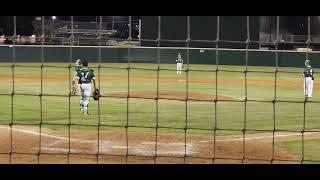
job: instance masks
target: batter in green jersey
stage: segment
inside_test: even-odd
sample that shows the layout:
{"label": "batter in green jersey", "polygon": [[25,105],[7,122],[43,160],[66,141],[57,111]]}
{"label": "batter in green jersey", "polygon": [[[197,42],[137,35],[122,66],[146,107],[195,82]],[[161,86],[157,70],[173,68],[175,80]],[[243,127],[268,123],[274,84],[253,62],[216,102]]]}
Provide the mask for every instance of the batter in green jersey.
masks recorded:
{"label": "batter in green jersey", "polygon": [[76,72],[75,77],[72,82],[73,87],[77,81],[80,85],[80,93],[81,91],[80,100],[80,109],[83,114],[88,114],[88,108],[90,97],[92,93],[91,82],[93,82],[94,88],[95,90],[96,88],[94,71],[88,67],[88,62],[85,60],[83,60],[82,63],[82,68],[78,69]]}
{"label": "batter in green jersey", "polygon": [[311,64],[310,60],[306,60],[305,63],[305,68],[303,73],[304,79],[304,91],[305,99],[309,101],[311,100],[313,90],[314,76],[315,74],[310,64]]}

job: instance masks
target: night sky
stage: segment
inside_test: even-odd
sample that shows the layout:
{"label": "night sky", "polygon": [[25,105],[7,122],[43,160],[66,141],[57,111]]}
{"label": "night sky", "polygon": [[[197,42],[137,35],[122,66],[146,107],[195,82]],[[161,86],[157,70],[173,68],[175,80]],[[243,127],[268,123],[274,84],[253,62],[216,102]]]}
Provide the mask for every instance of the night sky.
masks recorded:
{"label": "night sky", "polygon": [[296,34],[307,34],[308,29],[308,25],[307,16],[284,16],[284,18],[282,18],[283,23],[282,23],[286,29],[287,29],[289,33]]}
{"label": "night sky", "polygon": [[[32,23],[36,16],[17,16],[16,20],[17,22],[17,34],[19,34],[29,36],[33,34],[33,30],[34,30]],[[0,16],[0,35],[4,35],[2,34],[9,35],[13,35],[14,25],[14,23],[13,16]]]}

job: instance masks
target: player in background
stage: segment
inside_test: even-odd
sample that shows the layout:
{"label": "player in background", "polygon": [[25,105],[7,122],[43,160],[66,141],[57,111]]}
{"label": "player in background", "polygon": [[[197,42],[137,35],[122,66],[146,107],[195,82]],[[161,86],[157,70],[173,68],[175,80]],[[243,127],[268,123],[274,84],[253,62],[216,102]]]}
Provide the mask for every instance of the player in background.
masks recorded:
{"label": "player in background", "polygon": [[78,69],[73,80],[72,81],[72,86],[74,87],[76,83],[80,83],[80,111],[85,115],[89,114],[88,113],[88,107],[90,99],[90,97],[92,93],[92,88],[91,83],[93,82],[94,89],[96,89],[96,85],[95,80],[94,70],[93,70],[88,67],[88,63],[86,60],[82,60],[82,68]]}
{"label": "player in background", "polygon": [[178,58],[176,59],[177,67],[177,74],[180,75],[181,75],[183,67],[183,60],[181,56],[181,53],[178,53]]}
{"label": "player in background", "polygon": [[310,64],[311,64],[310,60],[306,60],[305,63],[305,68],[303,73],[304,79],[304,90],[305,100],[310,101],[312,97],[313,87],[314,76],[314,72]]}

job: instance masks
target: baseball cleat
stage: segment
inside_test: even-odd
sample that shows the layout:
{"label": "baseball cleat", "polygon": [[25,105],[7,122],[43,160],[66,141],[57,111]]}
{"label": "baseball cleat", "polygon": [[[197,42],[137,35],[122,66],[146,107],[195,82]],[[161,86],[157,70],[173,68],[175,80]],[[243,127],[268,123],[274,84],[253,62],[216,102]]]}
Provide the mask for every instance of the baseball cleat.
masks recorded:
{"label": "baseball cleat", "polygon": [[82,111],[82,113],[85,117],[86,116],[90,114],[86,111]]}

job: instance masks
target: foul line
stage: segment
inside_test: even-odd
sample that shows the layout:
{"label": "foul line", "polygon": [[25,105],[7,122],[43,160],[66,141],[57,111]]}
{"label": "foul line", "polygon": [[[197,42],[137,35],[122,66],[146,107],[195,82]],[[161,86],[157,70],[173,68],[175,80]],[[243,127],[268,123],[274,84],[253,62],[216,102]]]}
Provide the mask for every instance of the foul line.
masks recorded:
{"label": "foul line", "polygon": [[[40,135],[40,133],[38,132],[33,131],[29,130],[14,128],[12,128],[13,129],[11,130],[16,131],[28,134],[36,135]],[[43,133],[41,133],[41,136],[48,137],[61,140],[69,140],[69,138],[59,136],[51,135]],[[0,128],[5,129],[12,129],[10,127],[4,126],[0,126]]]}
{"label": "foul line", "polygon": [[[297,136],[301,136],[302,134],[303,133],[295,133],[293,134],[282,134],[271,136],[262,136],[246,137],[245,140],[266,139],[276,137],[286,137]],[[38,132],[33,131],[29,130],[14,128],[11,130],[28,134],[36,135],[40,135],[40,133]],[[41,136],[57,139],[62,140],[69,140],[69,138],[53,135],[42,133],[41,132]],[[237,141],[243,141],[244,138],[240,137],[242,138],[238,138],[224,139],[216,140],[216,142],[220,142]],[[70,139],[70,141],[86,142],[93,141],[93,140],[75,139]],[[304,135],[320,134],[319,132],[305,132]],[[11,128],[6,126],[0,126],[0,128],[5,129],[11,129]],[[209,141],[197,141],[200,142],[208,142],[213,141],[211,140]]]}
{"label": "foul line", "polygon": [[[266,139],[276,137],[285,137],[296,136],[300,136],[303,134],[301,133],[297,133],[293,134],[283,134],[272,136],[258,136],[247,138],[244,139],[247,140],[263,139]],[[245,138],[234,138],[236,139],[231,139],[219,140],[215,140],[218,141],[241,141]],[[316,132],[310,132],[308,133],[304,133],[304,135],[319,134]]]}
{"label": "foul line", "polygon": [[[246,141],[251,140],[262,139],[266,139],[276,137],[286,137],[297,136],[301,136],[302,134],[303,133],[295,133],[293,134],[282,134],[271,136],[258,136],[242,138],[241,136],[241,138],[237,138],[225,139],[215,140],[216,142],[222,142],[239,141],[243,141],[245,139]],[[319,132],[306,132],[308,133],[304,133],[304,135],[307,135],[320,134]],[[211,140],[207,141],[197,141],[200,142],[204,142],[202,143],[209,142],[214,141],[214,140]]]}

